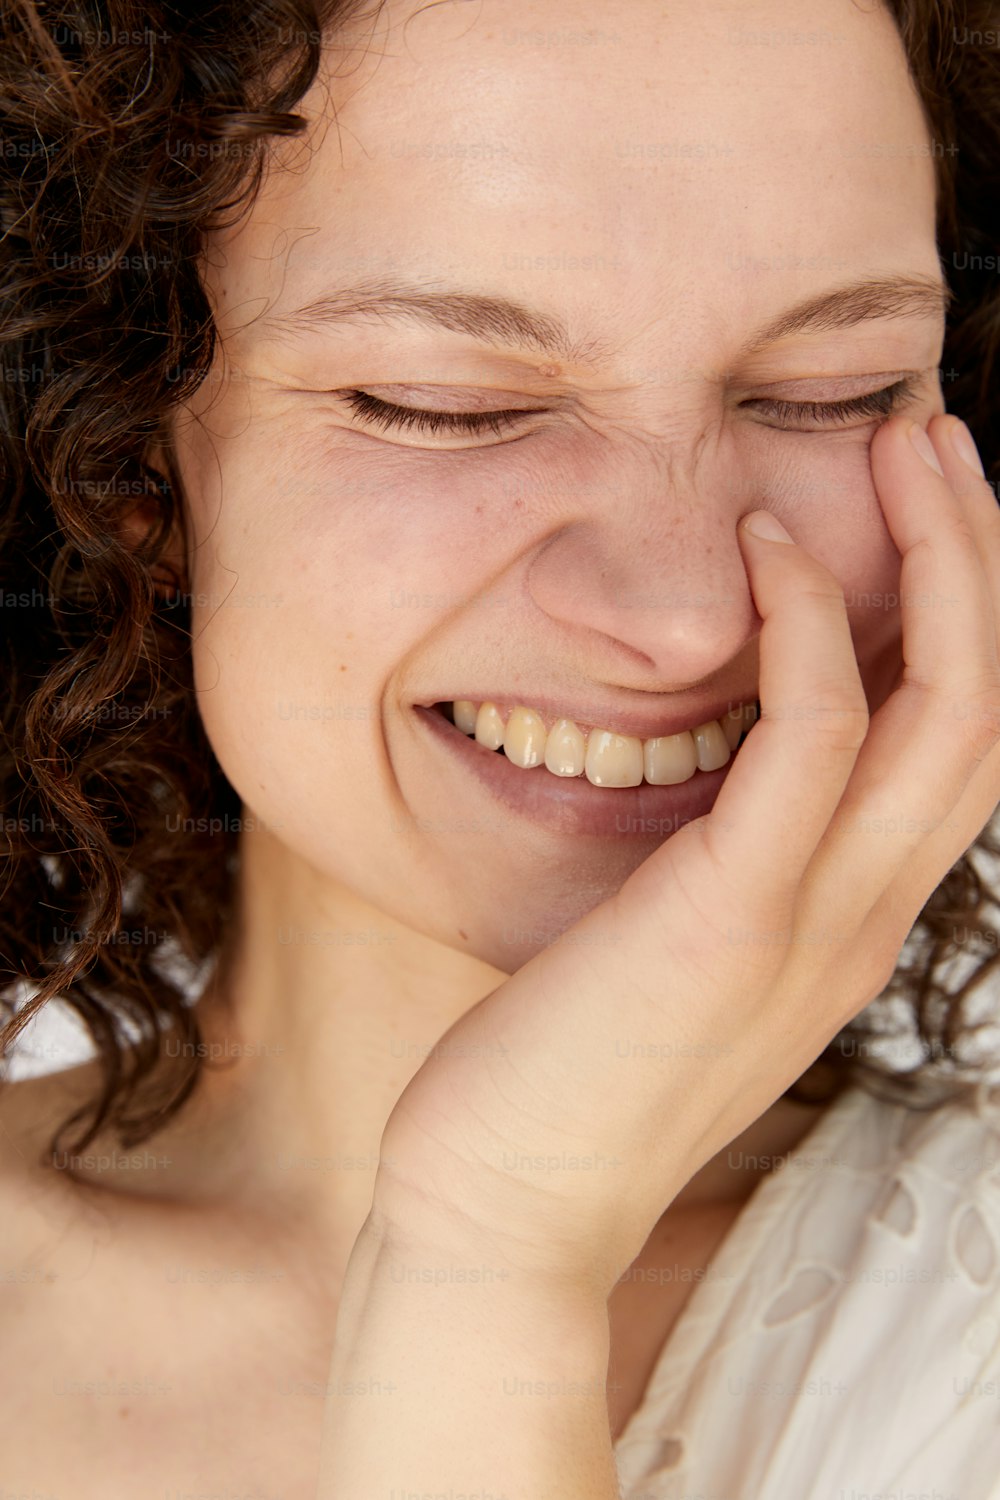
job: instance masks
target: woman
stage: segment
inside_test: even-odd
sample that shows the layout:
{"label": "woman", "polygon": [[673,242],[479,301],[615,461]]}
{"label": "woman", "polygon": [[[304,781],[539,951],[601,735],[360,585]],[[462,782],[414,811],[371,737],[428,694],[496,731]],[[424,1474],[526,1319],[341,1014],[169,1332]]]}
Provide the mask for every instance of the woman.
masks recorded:
{"label": "woman", "polygon": [[[17,0],[7,8],[5,485],[7,620],[8,1045],[58,995],[88,1023],[95,1059],[3,1090],[4,1487],[18,1493],[320,1496],[799,1497],[936,1485],[972,1500],[999,1494],[1000,1438],[988,1389],[1000,1335],[1000,1113],[989,1064],[966,1048],[978,1016],[943,1004],[938,959],[981,954],[983,889],[970,857],[1000,799],[1000,520],[969,429],[993,470],[997,290],[985,254],[996,249],[996,204],[984,191],[998,134],[994,5],[778,0],[748,8],[561,0],[213,7],[207,19],[164,6],[43,7]],[[914,1070],[876,1044],[894,974],[926,1054]],[[904,972],[902,948],[922,911],[932,942]]]}

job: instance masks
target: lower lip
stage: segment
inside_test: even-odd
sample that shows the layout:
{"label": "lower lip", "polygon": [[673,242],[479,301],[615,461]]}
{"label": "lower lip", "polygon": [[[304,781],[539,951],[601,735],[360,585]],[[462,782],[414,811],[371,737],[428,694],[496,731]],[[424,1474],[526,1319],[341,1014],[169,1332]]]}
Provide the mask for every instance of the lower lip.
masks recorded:
{"label": "lower lip", "polygon": [[484,746],[457,728],[438,711],[414,704],[417,715],[440,744],[450,750],[457,764],[476,776],[484,787],[511,811],[552,832],[620,839],[629,836],[664,839],[689,823],[709,813],[734,760],[733,754],[723,767],[711,772],[696,771],[685,783],[659,786],[646,783],[624,788],[604,788],[593,785],[585,776],[560,778],[542,766],[526,769],[517,767],[503,755]]}

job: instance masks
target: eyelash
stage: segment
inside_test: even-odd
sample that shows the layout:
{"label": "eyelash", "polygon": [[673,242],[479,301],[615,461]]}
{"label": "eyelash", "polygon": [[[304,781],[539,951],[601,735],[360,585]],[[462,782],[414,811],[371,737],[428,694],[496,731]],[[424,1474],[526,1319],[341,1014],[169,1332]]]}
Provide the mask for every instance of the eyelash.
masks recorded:
{"label": "eyelash", "polygon": [[[347,403],[355,414],[381,426],[382,430],[414,428],[419,431],[445,431],[475,434],[490,430],[497,435],[524,416],[534,415],[543,409],[507,410],[478,413],[429,411],[398,406],[384,402],[363,391],[354,390],[346,394]],[[833,402],[793,402],[756,397],[744,404],[761,409],[782,420],[808,419],[819,422],[841,422],[855,416],[887,418],[914,393],[913,379],[904,378],[886,388],[855,398]]]}
{"label": "eyelash", "polygon": [[415,408],[405,408],[383,402],[363,391],[352,391],[347,394],[347,403],[356,414],[362,416],[387,429],[415,428],[421,431],[446,431],[479,433],[490,429],[498,435],[522,416],[534,414],[534,411],[503,411],[476,413],[426,411]]}
{"label": "eyelash", "polygon": [[756,398],[745,404],[765,408],[770,414],[786,420],[804,416],[815,421],[842,421],[854,416],[863,416],[887,418],[914,393],[915,382],[910,378],[904,378],[885,388],[856,398],[828,403],[812,402],[794,402]]}

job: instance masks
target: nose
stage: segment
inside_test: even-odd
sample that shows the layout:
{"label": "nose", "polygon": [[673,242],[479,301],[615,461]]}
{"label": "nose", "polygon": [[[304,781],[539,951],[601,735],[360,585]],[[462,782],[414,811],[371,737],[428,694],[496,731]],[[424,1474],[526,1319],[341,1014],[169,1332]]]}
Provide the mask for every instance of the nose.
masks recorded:
{"label": "nose", "polygon": [[649,481],[633,474],[631,483],[588,484],[583,501],[567,496],[567,524],[551,533],[532,561],[525,583],[533,605],[577,641],[596,632],[602,641],[588,640],[588,655],[598,654],[620,683],[658,691],[681,690],[720,675],[753,643],[761,628],[736,535],[738,518],[767,502],[730,478],[728,484],[714,466],[712,478],[703,470],[698,485],[671,483],[668,493],[655,493]]}

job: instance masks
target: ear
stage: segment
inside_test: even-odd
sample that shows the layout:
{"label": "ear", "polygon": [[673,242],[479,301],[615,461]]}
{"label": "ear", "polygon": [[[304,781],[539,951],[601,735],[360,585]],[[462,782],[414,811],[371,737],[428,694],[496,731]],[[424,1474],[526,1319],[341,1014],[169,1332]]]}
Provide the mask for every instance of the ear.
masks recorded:
{"label": "ear", "polygon": [[[157,595],[166,601],[186,588],[187,564],[181,497],[171,480],[172,467],[168,451],[161,440],[154,440],[143,453],[143,461],[150,477],[150,485],[161,485],[173,497],[173,519],[168,543],[152,571]],[[157,530],[163,511],[163,504],[154,493],[137,498],[124,512],[119,521],[122,539],[127,547],[136,550]]]}

